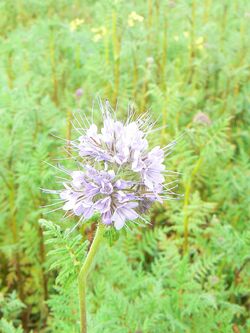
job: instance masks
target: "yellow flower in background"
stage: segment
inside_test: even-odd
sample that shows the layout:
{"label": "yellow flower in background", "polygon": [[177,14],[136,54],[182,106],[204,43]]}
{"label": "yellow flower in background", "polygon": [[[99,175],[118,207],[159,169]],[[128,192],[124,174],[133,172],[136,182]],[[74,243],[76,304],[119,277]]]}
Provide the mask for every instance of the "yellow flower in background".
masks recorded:
{"label": "yellow flower in background", "polygon": [[195,42],[197,48],[201,50],[204,49],[204,37],[200,36],[202,37],[198,37]]}
{"label": "yellow flower in background", "polygon": [[90,30],[94,33],[93,40],[94,42],[98,42],[100,40],[107,34],[107,30],[105,26],[102,26],[98,28],[94,28]]}
{"label": "yellow flower in background", "polygon": [[128,25],[129,27],[133,27],[134,26],[136,22],[143,22],[144,18],[145,17],[138,15],[134,10],[133,13],[132,11],[128,17]]}
{"label": "yellow flower in background", "polygon": [[82,19],[76,18],[76,19],[70,22],[70,29],[72,32],[78,30],[76,29],[84,23],[84,19]]}
{"label": "yellow flower in background", "polygon": [[188,31],[184,31],[183,34],[185,38],[188,38],[190,34]]}

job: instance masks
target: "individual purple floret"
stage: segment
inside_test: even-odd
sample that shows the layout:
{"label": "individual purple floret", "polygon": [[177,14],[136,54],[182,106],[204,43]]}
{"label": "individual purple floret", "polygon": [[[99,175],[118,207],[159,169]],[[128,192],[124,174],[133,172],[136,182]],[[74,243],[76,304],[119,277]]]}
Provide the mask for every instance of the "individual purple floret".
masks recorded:
{"label": "individual purple floret", "polygon": [[67,211],[73,211],[75,215],[79,216],[81,215],[85,218],[89,218],[96,211],[100,213],[104,224],[112,224],[113,221],[116,229],[120,229],[125,223],[126,219],[135,220],[139,215],[132,209],[138,206],[137,200],[143,200],[143,196],[139,197],[134,182],[122,180],[118,179],[113,170],[106,171],[102,170],[97,170],[87,165],[84,171],[74,171],[71,175],[72,180],[68,183],[64,183],[65,190],[61,191],[60,196],[65,203],[63,209]]}
{"label": "individual purple floret", "polygon": [[[113,225],[118,230],[131,221],[138,219],[143,219],[142,215],[148,210],[155,201],[161,202],[172,192],[163,185],[166,173],[164,164],[164,152],[172,148],[172,144],[162,149],[158,145],[151,150],[148,143],[147,136],[151,131],[152,127],[147,116],[142,116],[135,120],[130,113],[126,122],[117,121],[115,115],[108,104],[101,106],[103,120],[103,127],[99,129],[95,124],[82,119],[85,128],[75,128],[83,134],[76,140],[71,143],[78,156],[80,170],[69,172],[70,180],[64,183],[64,189],[59,192],[60,197],[64,203],[63,210],[81,217],[81,220],[88,219],[96,212],[100,213],[102,222],[106,225]],[[80,121],[76,118],[78,125]]]}

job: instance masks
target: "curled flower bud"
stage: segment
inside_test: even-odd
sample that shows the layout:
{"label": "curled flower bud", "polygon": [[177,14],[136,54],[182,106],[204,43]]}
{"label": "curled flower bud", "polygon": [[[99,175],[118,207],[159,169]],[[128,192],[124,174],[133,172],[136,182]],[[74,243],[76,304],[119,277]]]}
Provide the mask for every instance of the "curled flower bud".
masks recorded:
{"label": "curled flower bud", "polygon": [[208,115],[202,112],[199,112],[194,116],[193,121],[194,123],[201,124],[208,126],[210,126],[212,122],[211,121]]}

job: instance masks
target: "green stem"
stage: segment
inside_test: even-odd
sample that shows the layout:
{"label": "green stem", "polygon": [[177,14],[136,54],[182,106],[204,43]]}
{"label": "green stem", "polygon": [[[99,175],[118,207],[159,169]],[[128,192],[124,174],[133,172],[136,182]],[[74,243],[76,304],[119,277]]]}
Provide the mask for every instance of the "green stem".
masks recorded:
{"label": "green stem", "polygon": [[100,222],[97,227],[94,239],[92,243],[89,251],[85,260],[78,276],[78,285],[79,295],[80,317],[80,325],[81,329],[80,332],[83,333],[87,333],[87,328],[86,307],[86,285],[88,273],[90,269],[91,265],[98,250],[101,241],[103,237],[104,230],[105,230],[104,226]]}
{"label": "green stem", "polygon": [[186,253],[188,248],[189,226],[189,216],[188,209],[190,197],[191,187],[192,182],[194,177],[197,173],[203,161],[201,155],[195,165],[194,169],[192,171],[189,179],[186,186],[185,187],[185,192],[184,209],[183,207],[184,213],[183,225],[184,227],[184,242],[183,247],[184,253]]}

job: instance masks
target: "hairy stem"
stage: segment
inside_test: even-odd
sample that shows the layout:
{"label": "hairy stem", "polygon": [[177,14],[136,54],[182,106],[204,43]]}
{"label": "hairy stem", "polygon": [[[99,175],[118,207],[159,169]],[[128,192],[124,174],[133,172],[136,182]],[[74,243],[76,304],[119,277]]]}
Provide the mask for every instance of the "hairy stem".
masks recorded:
{"label": "hairy stem", "polygon": [[89,251],[81,269],[78,278],[79,301],[80,311],[80,332],[82,333],[86,333],[87,331],[87,327],[86,306],[86,285],[88,273],[95,256],[98,250],[101,241],[103,237],[104,230],[105,230],[104,226],[100,222],[97,227],[97,228],[94,239],[92,243]]}

